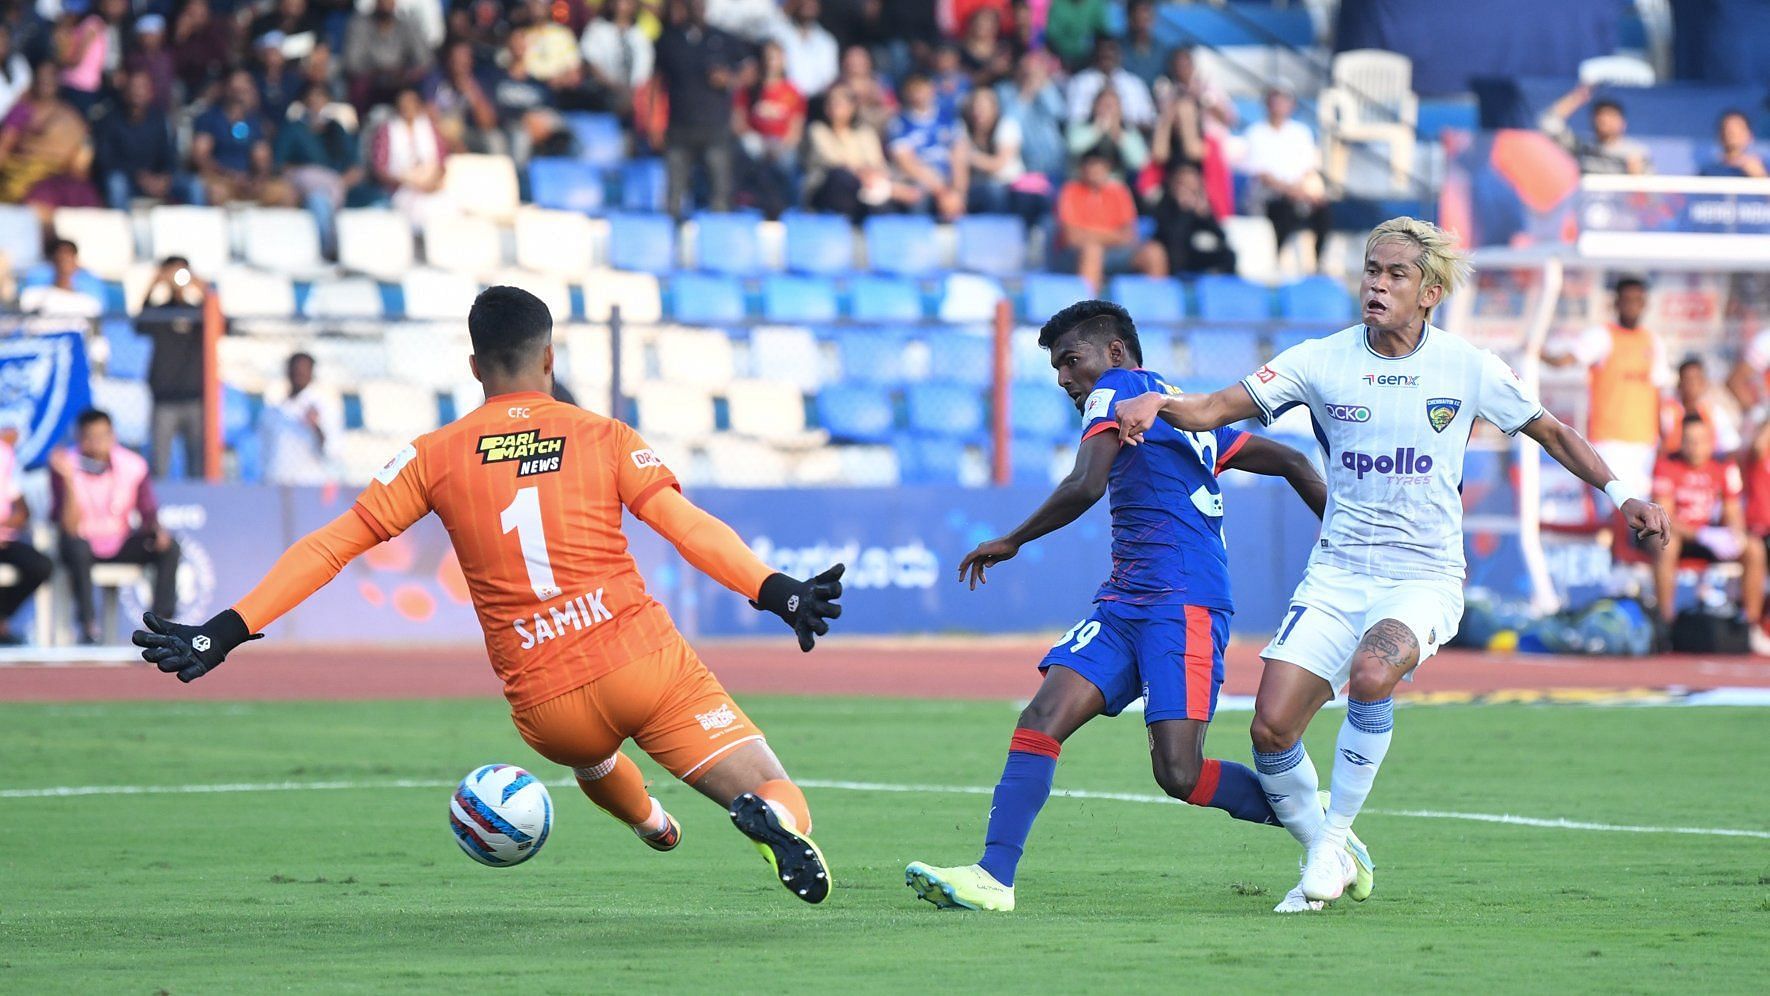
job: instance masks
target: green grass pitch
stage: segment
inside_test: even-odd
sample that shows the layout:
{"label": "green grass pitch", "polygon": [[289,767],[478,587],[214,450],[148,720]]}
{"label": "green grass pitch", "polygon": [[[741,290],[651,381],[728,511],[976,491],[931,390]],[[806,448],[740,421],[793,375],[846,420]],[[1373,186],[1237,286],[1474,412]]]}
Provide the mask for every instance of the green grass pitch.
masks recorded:
{"label": "green grass pitch", "polygon": [[[659,791],[686,827],[679,851],[654,855],[570,789],[555,787],[556,827],[542,855],[518,869],[485,869],[459,853],[446,827],[446,787],[27,797],[21,788],[453,780],[479,763],[507,760],[559,779],[522,744],[495,701],[417,701],[384,703],[0,705],[1,805],[9,843],[0,854],[0,992],[478,991],[482,992],[1163,991],[1762,991],[1770,966],[1770,839],[1551,829],[1383,814],[1407,809],[1502,813],[1618,824],[1770,830],[1770,800],[1761,769],[1764,710],[1512,706],[1408,708],[1360,831],[1380,864],[1374,899],[1298,919],[1268,912],[1295,879],[1298,850],[1282,830],[1238,824],[1218,812],[1123,801],[1053,798],[1032,836],[1012,916],[942,912],[914,901],[900,874],[909,859],[961,864],[977,857],[987,796],[811,789],[818,839],[832,862],[838,890],[824,907],[805,907],[780,889],[719,809],[671,782]],[[1015,711],[1007,704],[776,697],[745,702],[793,773],[802,779],[987,787],[997,775]],[[1140,723],[1130,716],[1088,728],[1065,749],[1058,788],[1153,793]],[[1213,754],[1246,759],[1245,713],[1220,716]],[[1325,765],[1339,720],[1331,713],[1312,730],[1313,757]]]}

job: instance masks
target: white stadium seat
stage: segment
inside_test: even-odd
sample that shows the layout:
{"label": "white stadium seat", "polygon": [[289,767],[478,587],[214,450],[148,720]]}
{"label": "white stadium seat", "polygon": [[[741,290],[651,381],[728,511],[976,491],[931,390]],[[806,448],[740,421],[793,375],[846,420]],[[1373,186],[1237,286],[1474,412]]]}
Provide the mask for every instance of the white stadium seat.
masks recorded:
{"label": "white stadium seat", "polygon": [[345,319],[381,319],[384,313],[384,300],[377,282],[365,277],[347,277],[342,279],[318,280],[312,283],[303,306],[303,314],[310,318]]}
{"label": "white stadium seat", "polygon": [[349,485],[364,485],[412,440],[412,436],[392,436],[360,430],[346,430],[338,448],[339,457],[343,467],[343,483]]}
{"label": "white stadium seat", "polygon": [[723,388],[736,375],[732,340],[722,331],[679,328],[659,329],[654,340],[659,376],[663,380],[715,389]]}
{"label": "white stadium seat", "polygon": [[13,269],[22,269],[43,260],[43,241],[40,222],[33,208],[23,205],[0,204],[0,252]]}
{"label": "white stadium seat", "polygon": [[296,208],[253,208],[240,212],[235,218],[242,258],[253,266],[299,279],[309,278],[329,268],[322,257],[318,227],[311,212]]}
{"label": "white stadium seat", "polygon": [[754,377],[790,382],[802,392],[814,392],[824,384],[823,356],[816,337],[810,330],[796,327],[761,327],[752,331],[749,342],[749,370]]}
{"label": "white stadium seat", "polygon": [[1270,284],[1276,280],[1278,273],[1278,253],[1275,233],[1269,218],[1237,215],[1223,219],[1224,232],[1230,247],[1235,251],[1238,275],[1249,281]]}
{"label": "white stadium seat", "polygon": [[405,313],[408,318],[453,321],[463,321],[468,314],[480,288],[478,282],[470,277],[421,266],[408,271],[401,282],[405,303]]}
{"label": "white stadium seat", "polygon": [[506,222],[515,215],[519,204],[518,180],[513,161],[507,156],[467,154],[455,154],[445,159],[443,190],[463,210],[471,214]]}
{"label": "white stadium seat", "polygon": [[226,211],[211,207],[161,205],[149,209],[149,228],[153,259],[162,260],[169,256],[181,256],[187,259],[198,276],[211,277],[227,264],[230,256],[230,243]]}
{"label": "white stadium seat", "polygon": [[133,227],[128,212],[101,208],[80,208],[64,207],[56,209],[53,215],[53,226],[57,237],[72,241],[78,246],[81,266],[103,280],[121,280],[135,259],[135,243]]}
{"label": "white stadium seat", "polygon": [[632,394],[638,405],[638,430],[649,439],[654,436],[682,441],[699,441],[711,435],[715,428],[715,416],[712,396],[700,387],[666,382],[651,382],[639,386]]}
{"label": "white stadium seat", "polygon": [[[273,390],[286,379],[287,362],[290,355],[302,349],[303,341],[290,337],[232,334],[221,337],[217,344],[217,355],[221,378],[224,382],[241,390],[257,393]],[[316,372],[316,376],[331,376]]]}
{"label": "white stadium seat", "polygon": [[232,265],[221,270],[214,278],[225,314],[231,318],[292,318],[297,313],[293,283],[287,275],[244,266]]}
{"label": "white stadium seat", "polygon": [[585,317],[592,321],[608,321],[612,307],[619,306],[624,322],[644,324],[655,324],[662,320],[662,301],[658,280],[653,274],[608,270],[600,270],[592,273],[583,283]]}
{"label": "white stadium seat", "polygon": [[721,487],[742,488],[778,488],[791,483],[793,462],[770,445],[736,437],[724,436],[706,449],[713,483]]}
{"label": "white stadium seat", "polygon": [[148,289],[156,279],[159,268],[157,263],[141,259],[127,267],[121,277],[126,312],[131,315],[137,315]]}
{"label": "white stadium seat", "polygon": [[564,280],[558,277],[522,269],[507,269],[491,275],[489,283],[513,286],[525,290],[539,298],[548,307],[556,326],[570,321],[572,317],[571,301],[569,287]]}
{"label": "white stadium seat", "polygon": [[[596,403],[588,406],[600,411],[607,407],[606,394],[612,379],[612,344],[607,327],[575,325],[567,328],[564,335],[567,354],[566,364],[570,387],[581,394],[588,392]],[[622,360],[623,390],[629,393],[648,378],[646,359],[648,333],[630,327],[624,333]]]}
{"label": "white stadium seat", "polygon": [[399,212],[383,209],[348,209],[338,213],[336,220],[340,265],[349,270],[366,274],[379,280],[397,282],[414,263],[414,248],[410,222]]}
{"label": "white stadium seat", "polygon": [[504,266],[500,233],[496,224],[488,219],[461,215],[442,215],[427,222],[422,230],[426,263],[433,268],[476,277],[487,276]]}
{"label": "white stadium seat", "polygon": [[316,363],[316,378],[323,378],[328,387],[342,390],[351,385],[377,379],[387,379],[397,375],[389,367],[383,344],[378,336],[325,336],[303,341],[300,348],[314,356]]}
{"label": "white stadium seat", "polygon": [[91,379],[91,406],[109,413],[119,442],[134,449],[144,449],[149,445],[152,399],[146,381],[137,379],[122,379],[96,376]]}
{"label": "white stadium seat", "polygon": [[439,324],[406,322],[389,324],[383,337],[383,345],[387,358],[387,369],[399,371],[402,378],[432,391],[450,393],[461,387],[477,389],[467,359],[471,351],[470,341],[463,326],[455,329]]}
{"label": "white stadium seat", "polygon": [[785,382],[757,380],[737,380],[730,383],[725,390],[728,406],[730,428],[732,432],[785,445],[811,445],[824,437],[806,431],[804,397],[795,385]]}
{"label": "white stadium seat", "polygon": [[412,438],[438,428],[438,412],[436,392],[426,387],[400,380],[375,379],[362,381],[356,390],[361,400],[364,429],[374,433]]}
{"label": "white stadium seat", "polygon": [[593,225],[589,218],[574,212],[525,207],[517,213],[515,223],[515,253],[517,265],[529,270],[569,278],[580,278],[595,265]]}
{"label": "white stadium seat", "polygon": [[981,322],[993,319],[997,305],[1004,297],[1003,287],[993,278],[977,274],[955,273],[946,277],[942,284],[938,318],[945,322]]}

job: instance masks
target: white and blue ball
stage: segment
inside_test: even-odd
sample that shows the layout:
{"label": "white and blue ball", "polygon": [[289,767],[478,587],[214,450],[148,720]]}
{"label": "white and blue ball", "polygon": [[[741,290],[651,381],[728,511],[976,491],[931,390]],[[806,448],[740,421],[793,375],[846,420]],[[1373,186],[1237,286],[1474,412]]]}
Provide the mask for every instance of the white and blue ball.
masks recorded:
{"label": "white and blue ball", "polygon": [[491,764],[475,769],[462,780],[450,801],[449,823],[457,843],[468,856],[487,866],[506,867],[525,862],[540,850],[550,832],[552,817],[551,797],[543,783],[527,771],[509,764]]}

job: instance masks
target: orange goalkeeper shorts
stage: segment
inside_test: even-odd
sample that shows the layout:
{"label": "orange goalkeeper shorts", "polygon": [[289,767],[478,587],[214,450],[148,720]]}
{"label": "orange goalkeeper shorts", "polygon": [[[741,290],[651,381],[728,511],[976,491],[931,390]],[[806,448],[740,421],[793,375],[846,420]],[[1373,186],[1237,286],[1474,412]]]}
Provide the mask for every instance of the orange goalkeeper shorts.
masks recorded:
{"label": "orange goalkeeper shorts", "polygon": [[745,742],[763,739],[760,732],[679,634],[664,647],[577,688],[512,714],[519,733],[538,753],[552,761],[575,768],[591,768],[609,759],[627,738],[676,777],[691,784],[713,767],[713,762]]}

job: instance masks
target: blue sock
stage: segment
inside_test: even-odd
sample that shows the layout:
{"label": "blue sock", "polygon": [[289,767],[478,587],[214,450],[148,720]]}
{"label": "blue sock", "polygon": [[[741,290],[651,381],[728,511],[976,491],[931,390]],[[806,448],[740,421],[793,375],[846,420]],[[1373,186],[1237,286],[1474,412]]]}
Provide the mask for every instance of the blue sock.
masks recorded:
{"label": "blue sock", "polygon": [[1049,797],[1060,747],[1059,742],[1044,733],[1023,729],[1016,729],[1001,778],[994,792],[983,855],[978,864],[1004,885],[1012,887],[1027,837],[1040,810]]}
{"label": "blue sock", "polygon": [[1253,770],[1237,763],[1205,759],[1194,791],[1186,800],[1190,805],[1222,809],[1235,819],[1271,825],[1282,825],[1267,799],[1258,777]]}

